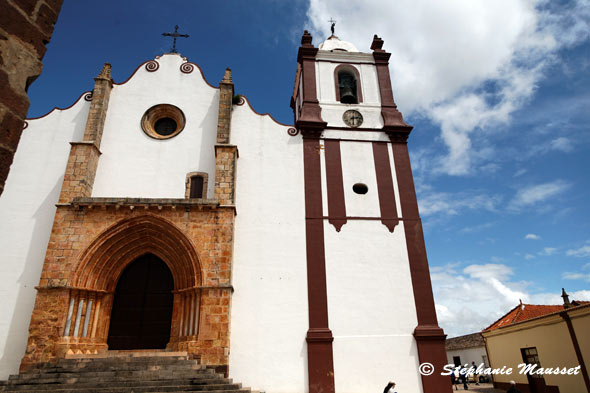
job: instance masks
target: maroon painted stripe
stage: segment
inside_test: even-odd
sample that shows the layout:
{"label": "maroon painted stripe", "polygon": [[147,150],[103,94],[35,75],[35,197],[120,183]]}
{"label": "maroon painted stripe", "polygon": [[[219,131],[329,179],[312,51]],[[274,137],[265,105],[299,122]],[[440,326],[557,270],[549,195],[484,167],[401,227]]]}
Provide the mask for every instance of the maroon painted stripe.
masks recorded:
{"label": "maroon painted stripe", "polygon": [[328,205],[329,221],[336,229],[339,232],[342,226],[347,223],[346,216],[346,212],[344,192],[341,156],[340,142],[336,140],[325,140],[325,163],[326,171],[327,193]]}
{"label": "maroon painted stripe", "polygon": [[382,223],[388,228],[390,232],[393,232],[395,227],[399,222],[397,211],[393,182],[393,177],[389,157],[388,144],[372,143],[378,193]]}
{"label": "maroon painted stripe", "polygon": [[[303,89],[303,98],[299,114],[296,117],[297,120],[295,126],[302,131],[302,135],[308,133],[313,134],[320,133],[325,127],[328,124],[321,119],[321,109],[317,97],[315,66],[315,56],[318,50],[317,48],[309,47],[300,47],[298,55],[298,60],[301,65],[301,74]],[[297,107],[293,109],[297,112]]]}
{"label": "maroon painted stripe", "polygon": [[566,311],[559,314],[565,321],[567,325],[568,329],[574,348],[575,353],[579,363],[581,367],[582,374],[585,384],[587,392],[590,393],[590,380],[589,376],[579,344],[577,339],[573,325],[569,316]]}
{"label": "maroon painted stripe", "polygon": [[315,71],[315,59],[311,57],[306,57],[302,59],[303,77],[303,99],[306,101],[310,101],[317,102],[317,96]]}
{"label": "maroon painted stripe", "polygon": [[[328,325],[328,316],[326,278],[324,237],[324,224],[322,220],[314,220],[306,219],[306,244],[309,328],[307,334],[309,393],[331,393],[335,392],[332,343],[333,337]],[[306,216],[323,216],[321,179],[320,141],[316,138],[309,138],[304,137],[303,142],[305,194],[305,202]]]}
{"label": "maroon painted stripe", "polygon": [[413,181],[408,152],[406,144],[393,143],[392,146],[400,196],[402,215],[405,219],[415,219],[403,222],[406,232],[406,238],[415,297],[418,321],[418,325],[438,325],[435,311],[428,265],[425,247],[415,191]]}
{"label": "maroon painted stripe", "polygon": [[[306,219],[315,220],[335,219],[356,220],[377,220],[381,221],[383,219],[380,217],[372,217],[350,216],[345,216],[347,217],[339,216],[319,216],[317,217],[306,217]],[[407,220],[409,220],[401,217],[396,218],[400,221]]]}
{"label": "maroon painted stripe", "polygon": [[446,335],[438,325],[424,240],[415,191],[407,146],[405,143],[392,143],[393,153],[400,198],[401,210],[405,235],[418,324],[414,332],[420,363],[428,362],[434,365],[435,373],[429,376],[422,375],[423,393],[451,393],[452,389],[449,377],[439,375],[446,363],[445,340]]}

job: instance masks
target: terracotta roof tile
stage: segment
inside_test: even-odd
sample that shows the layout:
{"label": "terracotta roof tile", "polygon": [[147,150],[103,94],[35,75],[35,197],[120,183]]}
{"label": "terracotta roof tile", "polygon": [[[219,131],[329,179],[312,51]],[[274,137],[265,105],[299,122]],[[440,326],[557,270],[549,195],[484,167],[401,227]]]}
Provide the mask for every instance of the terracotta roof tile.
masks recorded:
{"label": "terracotta roof tile", "polygon": [[[495,322],[482,331],[490,331],[517,323],[532,319],[546,315],[564,310],[564,305],[543,305],[523,304],[519,304]],[[587,301],[572,301],[572,307],[590,303]]]}

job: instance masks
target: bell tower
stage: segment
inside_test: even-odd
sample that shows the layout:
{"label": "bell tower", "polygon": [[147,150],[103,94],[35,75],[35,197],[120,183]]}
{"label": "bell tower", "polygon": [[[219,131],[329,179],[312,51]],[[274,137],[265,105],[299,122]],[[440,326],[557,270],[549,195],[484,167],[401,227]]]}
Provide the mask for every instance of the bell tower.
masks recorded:
{"label": "bell tower", "polygon": [[[309,328],[306,336],[310,393],[382,389],[390,379],[396,382],[399,390],[432,393],[451,392],[450,380],[439,374],[446,363],[445,336],[437,321],[423,235],[406,141],[413,127],[406,124],[394,101],[388,64],[391,54],[382,49],[384,41],[375,35],[371,45],[372,53],[360,53],[353,44],[341,40],[333,34],[316,48],[309,33],[305,30],[299,47],[296,79],[291,104],[296,128],[303,140],[307,276],[309,320]],[[417,370],[421,363],[431,363],[436,371],[430,376],[422,376]],[[358,376],[359,370],[368,375]]]}

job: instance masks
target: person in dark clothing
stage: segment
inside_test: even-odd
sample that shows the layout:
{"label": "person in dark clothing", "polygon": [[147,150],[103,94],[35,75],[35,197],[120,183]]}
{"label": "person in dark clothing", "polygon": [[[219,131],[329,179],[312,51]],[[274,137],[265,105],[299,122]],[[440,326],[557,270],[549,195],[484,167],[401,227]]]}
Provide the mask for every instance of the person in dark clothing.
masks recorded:
{"label": "person in dark clothing", "polygon": [[396,384],[394,382],[390,381],[385,388],[383,392],[384,393],[389,393],[391,390],[391,393],[395,393],[392,391]]}
{"label": "person in dark clothing", "polygon": [[472,362],[472,366],[474,370],[473,375],[474,373],[474,381],[476,385],[479,385],[479,382],[477,372],[477,366],[473,360]]}
{"label": "person in dark clothing", "polygon": [[467,374],[466,376],[468,369],[466,368],[462,368],[460,371],[460,379],[461,383],[463,383],[464,390],[468,390],[467,379]]}
{"label": "person in dark clothing", "polygon": [[520,390],[516,388],[516,384],[515,381],[510,381],[510,387],[507,391],[506,393],[521,393],[521,391]]}

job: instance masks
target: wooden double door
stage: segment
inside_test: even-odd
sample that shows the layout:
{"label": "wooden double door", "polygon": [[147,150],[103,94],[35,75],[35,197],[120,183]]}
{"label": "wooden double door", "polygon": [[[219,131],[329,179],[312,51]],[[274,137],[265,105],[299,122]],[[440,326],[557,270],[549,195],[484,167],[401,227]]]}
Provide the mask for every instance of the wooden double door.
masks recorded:
{"label": "wooden double door", "polygon": [[170,334],[173,306],[173,296],[172,292],[174,285],[172,274],[166,264],[154,254],[147,254],[140,257],[127,266],[123,272],[117,284],[114,297],[107,343],[110,350],[153,349],[161,349],[165,348],[170,339]]}

